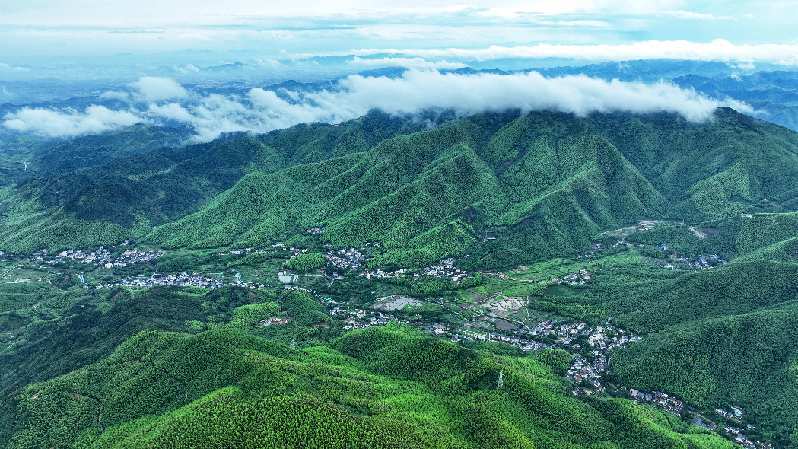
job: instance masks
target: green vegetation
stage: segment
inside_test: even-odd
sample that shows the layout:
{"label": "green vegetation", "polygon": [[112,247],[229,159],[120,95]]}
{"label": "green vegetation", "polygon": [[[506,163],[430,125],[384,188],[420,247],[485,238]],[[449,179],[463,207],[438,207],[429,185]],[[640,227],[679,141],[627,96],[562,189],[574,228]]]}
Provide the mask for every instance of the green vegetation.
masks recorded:
{"label": "green vegetation", "polygon": [[324,254],[316,252],[310,253],[303,253],[293,257],[285,262],[284,266],[289,269],[301,272],[307,272],[319,269],[325,267],[326,261]]}
{"label": "green vegetation", "polygon": [[[420,266],[445,256],[471,254],[473,266],[509,266],[571,253],[585,247],[597,233],[647,218],[673,218],[696,223],[712,220],[726,227],[746,211],[779,210],[792,198],[786,185],[798,181],[796,166],[798,142],[792,135],[759,122],[746,125],[768,129],[768,133],[745,132],[739,122],[747,119],[723,110],[715,123],[694,126],[667,114],[642,117],[619,114],[579,119],[564,114],[534,113],[521,116],[489,114],[457,120],[433,130],[391,138],[366,151],[275,171],[255,171],[242,178],[234,187],[191,216],[157,228],[150,238],[168,246],[214,247],[234,244],[257,245],[293,236],[312,226],[324,226],[323,239],[337,246],[360,246],[367,242],[380,242],[383,247],[373,262],[386,266]],[[757,158],[761,149],[786,147],[792,150],[778,153],[781,165],[763,167]]]}
{"label": "green vegetation", "polygon": [[[407,447],[494,448],[515,447],[565,448],[732,448],[725,440],[668,419],[660,413],[616,399],[585,403],[566,395],[561,382],[545,366],[531,358],[513,358],[468,350],[396,326],[348,333],[328,346],[311,346],[299,350],[224,328],[195,335],[149,332],[132,337],[106,359],[50,381],[29,386],[22,395],[11,448],[126,447]],[[500,387],[495,383],[500,371],[505,380]]]}
{"label": "green vegetation", "polygon": [[741,406],[751,414],[749,418],[763,426],[763,435],[770,440],[786,444],[793,427],[792,423],[798,422],[798,382],[790,373],[790,367],[798,358],[798,309],[792,304],[760,311],[677,326],[653,335],[646,341],[616,355],[617,375],[629,383],[641,388],[661,388],[679,395],[692,403],[709,408],[714,404],[735,404]]}
{"label": "green vegetation", "polygon": [[[354,330],[346,317],[375,312],[377,299],[400,297],[408,306],[384,313],[435,333],[451,325],[486,334],[504,326],[524,332],[542,320],[608,323],[641,336],[642,340],[611,352],[610,386],[668,392],[703,412],[734,405],[744,407],[750,435],[789,449],[798,447],[798,307],[798,134],[724,109],[710,122],[695,124],[671,114],[595,114],[584,117],[549,112],[480,114],[468,117],[429,114],[429,121],[376,113],[339,125],[304,125],[263,135],[233,134],[203,145],[178,146],[181,130],[159,131],[145,127],[24,150],[31,173],[18,173],[19,155],[0,163],[0,172],[12,175],[0,184],[0,251],[0,273],[0,445],[10,448],[267,447],[398,447],[610,449],[709,449],[733,447],[729,441],[666,413],[613,396],[575,397],[563,379],[580,350],[547,349],[524,355],[518,347],[492,342],[454,342],[395,324]],[[133,239],[133,246],[168,250],[161,257],[137,266],[49,264],[32,251],[89,248],[119,244]],[[451,256],[469,275],[424,274],[378,277],[328,264],[325,252],[351,246],[365,253],[366,270],[422,269]],[[120,288],[119,280],[182,272],[224,280],[227,287],[207,290],[195,287]],[[296,280],[276,279],[283,268],[299,275]],[[568,281],[575,273],[588,273],[587,279]]]}

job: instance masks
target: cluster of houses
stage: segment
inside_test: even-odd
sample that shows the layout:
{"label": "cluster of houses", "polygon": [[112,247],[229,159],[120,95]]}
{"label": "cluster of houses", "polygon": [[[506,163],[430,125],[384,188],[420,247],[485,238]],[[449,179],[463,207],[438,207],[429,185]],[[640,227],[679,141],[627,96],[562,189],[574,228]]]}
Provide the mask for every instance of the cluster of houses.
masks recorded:
{"label": "cluster of houses", "polygon": [[[649,392],[636,389],[629,389],[628,397],[636,402],[653,405],[665,411],[688,419],[692,424],[709,430],[718,432],[746,449],[773,449],[772,443],[758,441],[749,438],[741,427],[744,414],[743,409],[737,406],[731,406],[728,410],[718,408],[713,411],[716,416],[727,423],[723,425],[719,425],[704,416],[675,397],[664,392],[654,391]],[[754,425],[745,425],[747,431],[755,430]]]}
{"label": "cluster of houses", "polygon": [[709,269],[723,265],[727,262],[723,258],[716,254],[705,255],[701,255],[695,258],[690,258],[673,254],[667,262],[663,263],[663,268],[673,269],[678,268],[685,269],[700,270]]}
{"label": "cluster of houses", "polygon": [[448,258],[443,260],[438,264],[426,267],[414,274],[414,277],[427,276],[434,277],[447,278],[454,282],[458,282],[467,276],[467,272],[455,266],[455,259],[451,258]]}
{"label": "cluster of houses", "polygon": [[725,435],[736,443],[747,449],[773,449],[773,445],[768,442],[763,442],[750,439],[743,431],[743,430],[734,426],[730,426],[724,426],[721,433]]}
{"label": "cluster of houses", "polygon": [[377,269],[365,271],[360,275],[369,280],[374,279],[392,279],[401,278],[408,274],[409,270],[404,268],[392,271],[386,271],[382,269],[377,268]]}
{"label": "cluster of houses", "polygon": [[434,265],[429,266],[416,271],[404,268],[391,271],[387,271],[380,269],[376,269],[363,272],[361,275],[369,279],[394,279],[412,275],[415,279],[425,276],[432,277],[445,278],[454,282],[458,282],[467,276],[467,272],[455,266],[455,259],[451,258],[447,258]]}
{"label": "cluster of houses", "polygon": [[639,403],[645,403],[654,405],[661,409],[674,414],[680,415],[684,412],[685,408],[684,402],[666,393],[657,391],[650,392],[634,389],[630,389],[628,393],[629,398]]}
{"label": "cluster of houses", "polygon": [[360,329],[375,326],[383,326],[392,322],[407,323],[406,321],[397,319],[390,315],[380,312],[361,309],[346,309],[337,304],[333,304],[329,311],[332,316],[344,321],[343,329],[347,330],[354,329]]}
{"label": "cluster of houses", "polygon": [[155,260],[164,255],[164,251],[159,250],[155,251],[149,251],[134,249],[123,251],[119,256],[118,256],[109,261],[104,264],[105,268],[119,267],[123,267],[134,264],[143,263],[147,263]]}
{"label": "cluster of houses", "polygon": [[[578,396],[592,396],[607,391],[602,379],[609,369],[609,355],[612,350],[642,339],[610,323],[593,326],[583,322],[556,322],[551,320],[541,321],[531,328],[520,324],[507,331],[499,329],[492,331],[480,330],[483,326],[482,320],[493,317],[489,315],[476,318],[457,327],[439,322],[422,322],[419,316],[408,319],[397,318],[393,313],[409,305],[418,305],[418,301],[405,296],[393,295],[378,299],[372,309],[347,308],[343,305],[330,300],[327,305],[331,315],[344,321],[344,329],[355,329],[384,325],[395,322],[414,325],[433,335],[450,339],[455,342],[472,341],[489,341],[506,343],[527,352],[553,348],[564,349],[573,354],[572,362],[565,376],[572,384],[571,394]],[[697,413],[676,397],[663,392],[629,389],[627,396],[636,402],[650,404],[670,413],[692,419],[694,423],[719,432],[747,449],[773,449],[773,445],[749,439],[741,428],[730,425],[719,427]],[[740,407],[731,407],[727,410],[715,410],[718,416],[739,423],[744,415]],[[505,298],[505,301],[514,301],[522,304],[522,298]]]}
{"label": "cluster of houses", "polygon": [[506,317],[513,312],[520,310],[527,304],[527,298],[515,297],[510,297],[499,295],[500,299],[489,302],[486,306],[489,311],[494,314],[502,317]]}
{"label": "cluster of houses", "polygon": [[277,273],[278,281],[286,287],[296,284],[299,280],[299,276],[295,273],[288,271],[280,271]]}
{"label": "cluster of houses", "polygon": [[[658,261],[658,265],[668,269],[710,269],[725,264],[726,260],[716,254],[699,255],[698,257],[690,258],[681,255],[675,251],[665,242],[653,246],[640,243],[634,244],[629,242],[625,239],[634,232],[645,232],[653,229],[661,222],[649,220],[643,220],[636,225],[602,233],[601,237],[615,237],[615,241],[607,246],[600,242],[593,242],[590,248],[577,256],[577,260],[587,260],[596,258],[602,253],[609,250],[618,250],[649,247],[654,248],[665,255]],[[690,226],[688,230],[699,239],[704,239],[708,236],[707,231]]]}
{"label": "cluster of houses", "polygon": [[[567,374],[568,379],[574,384],[574,395],[592,395],[605,391],[602,379],[608,369],[609,351],[641,339],[609,323],[595,326],[582,322],[557,322],[550,320],[540,322],[530,328],[521,323],[507,321],[492,314],[477,316],[457,327],[437,322],[422,322],[420,317],[412,317],[408,320],[399,319],[393,314],[407,307],[421,305],[420,301],[413,298],[399,295],[392,295],[377,299],[371,309],[347,308],[332,301],[327,305],[331,315],[344,320],[344,329],[353,329],[384,325],[390,322],[411,323],[434,335],[448,338],[452,341],[488,341],[508,344],[527,352],[551,348],[564,349],[575,354]],[[521,298],[506,298],[504,302],[511,301],[503,308],[512,309],[524,303]],[[494,321],[495,329],[486,331],[486,322]],[[508,326],[498,326],[498,321],[505,322]]]}
{"label": "cluster of houses", "polygon": [[79,249],[65,250],[53,255],[50,254],[45,250],[34,253],[33,260],[48,265],[58,265],[70,262],[74,262],[91,265],[98,267],[102,266],[108,269],[116,267],[124,267],[135,264],[151,262],[164,255],[164,251],[160,250],[151,251],[147,250],[132,249],[126,250],[116,255],[110,250],[104,247],[101,247],[95,250],[85,250]]}
{"label": "cluster of houses", "polygon": [[416,307],[422,305],[422,302],[414,298],[402,295],[390,295],[378,299],[372,307],[377,310],[389,312],[400,311],[408,307]]}
{"label": "cluster of houses", "polygon": [[708,420],[704,420],[708,425],[706,427],[719,432],[737,443],[747,449],[774,449],[771,443],[754,440],[747,436],[746,431],[750,432],[756,429],[753,425],[749,424],[745,425],[745,431],[741,428],[745,414],[744,410],[741,407],[732,405],[726,409],[717,407],[714,411],[715,415],[723,420],[727,423],[721,427]]}
{"label": "cluster of houses", "polygon": [[610,351],[640,340],[641,338],[610,324],[591,326],[584,322],[566,323],[556,323],[550,320],[539,323],[530,331],[533,335],[553,340],[552,347],[560,348],[576,353],[566,376],[575,385],[572,391],[574,395],[588,396],[605,391],[605,387],[602,383],[602,378],[609,368],[609,355]]}
{"label": "cluster of houses", "polygon": [[728,410],[720,408],[715,409],[715,413],[719,416],[725,419],[730,420],[741,421],[744,416],[744,412],[742,408],[737,406],[731,406]]}
{"label": "cluster of houses", "polygon": [[346,271],[356,271],[360,269],[365,261],[365,257],[362,252],[354,248],[347,248],[349,249],[330,250],[325,253],[325,257],[329,266],[330,266],[337,270]]}
{"label": "cluster of houses", "polygon": [[695,268],[700,269],[706,269],[727,263],[722,258],[715,254],[710,255],[701,255],[693,261],[691,265]]}
{"label": "cluster of houses", "polygon": [[274,317],[270,317],[259,322],[258,325],[264,327],[287,325],[290,321],[290,317]]}
{"label": "cluster of houses", "polygon": [[531,335],[538,337],[550,337],[555,339],[555,343],[561,347],[573,347],[581,350],[581,345],[578,340],[585,339],[589,347],[595,350],[606,351],[640,340],[640,336],[635,336],[622,329],[610,324],[591,326],[583,322],[560,323],[550,320],[546,320],[538,323],[529,331]]}
{"label": "cluster of houses", "polygon": [[224,286],[224,282],[220,279],[208,277],[203,274],[182,272],[178,274],[153,274],[149,276],[139,276],[123,279],[115,283],[101,285],[97,288],[109,288],[119,286],[138,288],[148,288],[160,286],[187,287],[195,287],[211,289],[220,288]]}
{"label": "cluster of houses", "polygon": [[599,366],[595,366],[593,362],[578,354],[573,357],[571,365],[566,373],[566,378],[572,382],[573,386],[571,393],[577,396],[589,396],[606,391],[602,381],[603,369]]}
{"label": "cluster of houses", "polygon": [[466,328],[458,330],[451,330],[446,334],[453,342],[471,341],[494,342],[504,343],[516,347],[525,352],[537,351],[551,347],[551,345],[523,336],[517,333],[508,333],[499,331],[493,332],[487,332],[468,329],[467,325]]}
{"label": "cluster of houses", "polygon": [[578,286],[582,286],[591,281],[592,275],[588,270],[584,269],[580,269],[578,272],[572,273],[566,275],[560,278],[554,278],[552,281],[553,284],[559,285]]}
{"label": "cluster of houses", "polygon": [[[465,271],[455,266],[455,259],[451,258],[443,259],[437,264],[417,270],[404,268],[393,270],[385,270],[380,268],[366,269],[366,264],[367,257],[365,253],[369,248],[361,249],[355,248],[333,249],[328,245],[325,254],[327,269],[326,274],[332,281],[342,279],[345,272],[354,273],[369,280],[392,279],[411,277],[416,279],[424,276],[431,277],[445,278],[457,283],[469,274]],[[282,243],[275,243],[271,248],[290,251],[293,257],[309,250],[286,246]],[[290,272],[285,272],[279,276],[291,276]],[[307,232],[313,231],[317,228],[310,228]],[[378,244],[372,243],[365,246],[367,247]],[[296,281],[282,283],[286,284],[292,284]]]}
{"label": "cluster of houses", "polygon": [[250,247],[245,248],[231,249],[230,251],[224,252],[219,252],[218,255],[221,256],[226,256],[230,255],[237,256],[246,255],[251,253],[256,250]]}

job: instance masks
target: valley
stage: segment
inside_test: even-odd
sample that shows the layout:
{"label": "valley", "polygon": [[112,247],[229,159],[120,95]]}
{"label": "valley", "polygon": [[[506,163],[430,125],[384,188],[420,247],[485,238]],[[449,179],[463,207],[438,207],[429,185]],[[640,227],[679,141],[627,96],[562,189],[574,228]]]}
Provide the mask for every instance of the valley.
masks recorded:
{"label": "valley", "polygon": [[[209,143],[178,148],[130,148],[127,133],[77,139],[56,149],[32,148],[25,156],[31,165],[0,193],[0,395],[0,442],[11,448],[61,447],[162,447],[215,438],[221,446],[256,440],[292,447],[313,437],[346,448],[351,434],[375,447],[728,448],[792,448],[798,420],[796,366],[798,268],[794,185],[798,182],[798,138],[794,132],[721,108],[709,123],[691,123],[673,114],[592,114],[586,117],[550,112],[483,113],[465,117],[429,112],[428,121],[377,112],[339,125],[303,125],[262,135],[232,134]],[[281,434],[252,422],[315,422]],[[95,156],[74,167],[70,160],[88,147]]]}
{"label": "valley", "polygon": [[[65,289],[95,298],[125,290],[146,295],[149,289],[177,288],[196,293],[234,288],[272,297],[286,291],[302,293],[322,307],[326,317],[322,325],[334,333],[377,327],[407,326],[466,347],[487,345],[517,354],[545,354],[558,360],[557,372],[568,385],[569,394],[579,397],[618,397],[650,405],[681,418],[688,425],[695,425],[717,432],[749,449],[773,449],[773,444],[755,439],[759,434],[738,405],[725,412],[726,404],[716,403],[699,408],[669,393],[631,388],[616,376],[609,376],[614,352],[645,338],[630,331],[611,311],[577,312],[566,300],[566,291],[590,291],[593,283],[609,267],[625,266],[639,272],[634,274],[644,280],[653,269],[678,279],[688,273],[721,267],[728,262],[715,254],[683,255],[670,248],[674,244],[660,235],[666,232],[676,239],[689,238],[706,240],[711,233],[681,223],[645,220],[635,225],[598,234],[587,250],[571,259],[556,259],[505,271],[465,271],[453,257],[427,267],[388,269],[369,267],[376,246],[335,250],[322,243],[303,248],[277,241],[260,248],[233,248],[223,251],[140,248],[128,241],[116,246],[93,249],[70,249],[52,254],[45,250],[26,255],[2,253],[2,283],[11,289]],[[291,324],[293,317],[278,310],[250,322],[254,329],[277,329]],[[16,309],[13,314],[20,320],[58,316],[65,311],[34,302],[26,310]],[[25,347],[28,329],[24,326],[3,335],[5,355]],[[192,325],[203,329],[206,325],[196,321]],[[662,240],[650,239],[650,234],[659,235]],[[319,237],[322,233],[315,230],[308,233]]]}

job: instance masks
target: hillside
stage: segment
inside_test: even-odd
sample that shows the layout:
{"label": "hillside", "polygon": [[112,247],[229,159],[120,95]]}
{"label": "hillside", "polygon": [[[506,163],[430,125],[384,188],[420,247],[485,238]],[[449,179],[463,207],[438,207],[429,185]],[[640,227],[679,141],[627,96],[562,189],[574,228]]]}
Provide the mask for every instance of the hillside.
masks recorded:
{"label": "hillside", "polygon": [[[230,187],[246,173],[257,169],[271,171],[298,164],[312,162],[362,150],[389,136],[418,129],[424,124],[395,118],[377,112],[339,127],[324,125],[301,125],[286,131],[259,136],[233,133],[208,144],[165,146],[170,140],[158,135],[161,131],[138,127],[116,134],[77,138],[53,147],[34,148],[30,156],[30,169],[14,188],[7,188],[0,197],[0,247],[7,251],[27,252],[39,249],[60,249],[79,246],[90,246],[90,242],[110,244],[144,235],[151,226],[178,218],[198,208],[215,195]],[[90,228],[91,239],[83,238],[74,230]],[[152,131],[156,136],[149,140],[144,137]]]}
{"label": "hillside", "polygon": [[231,134],[206,144],[181,145],[178,132],[142,128],[21,150],[0,167],[15,175],[0,186],[0,407],[0,445],[11,448],[158,447],[252,447],[298,447],[311,440],[316,447],[732,448],[731,440],[741,438],[754,448],[795,449],[798,348],[796,344],[798,133],[720,108],[711,122],[693,123],[671,114],[489,113],[460,117],[436,111],[417,117],[373,113],[341,125],[308,124],[260,135]]}
{"label": "hillside", "polygon": [[[194,214],[157,228],[148,238],[168,246],[212,247],[231,245],[256,245],[301,234],[306,228],[323,227],[322,239],[336,246],[359,246],[369,242],[381,244],[381,263],[396,266],[425,264],[447,256],[480,255],[473,263],[488,266],[507,266],[574,252],[585,247],[596,233],[645,219],[674,219],[695,223],[737,218],[745,212],[790,210],[797,198],[791,187],[798,178],[798,140],[793,133],[722,109],[714,122],[697,126],[670,115],[643,116],[599,115],[584,118],[548,113],[484,115],[461,119],[432,130],[391,138],[368,150],[311,164],[303,164],[281,170],[255,170]],[[498,237],[486,242],[484,235]]]}
{"label": "hillside", "polygon": [[66,447],[402,447],[476,448],[535,447],[672,448],[732,448],[731,444],[694,428],[679,425],[660,414],[621,400],[602,400],[588,405],[566,395],[560,382],[540,360],[496,356],[440,342],[407,329],[389,327],[352,332],[333,342],[332,347],[316,346],[298,350],[223,328],[194,336],[153,332],[140,334],[124,343],[108,358],[67,375],[27,388],[20,400],[18,430],[9,448]]}

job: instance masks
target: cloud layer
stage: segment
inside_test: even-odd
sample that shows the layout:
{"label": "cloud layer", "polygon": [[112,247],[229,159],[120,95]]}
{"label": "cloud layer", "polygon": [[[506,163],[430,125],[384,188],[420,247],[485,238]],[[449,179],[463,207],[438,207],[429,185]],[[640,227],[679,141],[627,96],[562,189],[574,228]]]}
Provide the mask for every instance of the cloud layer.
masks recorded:
{"label": "cloud layer", "polygon": [[582,76],[547,78],[536,72],[510,75],[488,74],[471,75],[412,70],[398,78],[353,76],[342,79],[333,89],[312,92],[284,91],[277,93],[259,88],[251,89],[246,96],[192,95],[171,79],[144,78],[132,84],[133,96],[146,99],[146,103],[116,111],[100,106],[91,106],[83,112],[24,108],[5,117],[4,126],[11,129],[53,136],[69,136],[107,131],[141,122],[177,121],[194,127],[197,141],[209,141],[225,132],[241,131],[266,132],[308,122],[338,123],[364,115],[371,109],[379,109],[392,114],[411,114],[430,109],[450,109],[463,115],[481,112],[517,109],[524,111],[552,110],[583,116],[593,112],[626,111],[636,113],[665,112],[677,113],[694,122],[708,120],[718,106],[730,106],[745,112],[752,112],[747,105],[731,100],[719,101],[665,82],[652,84],[603,80]]}
{"label": "cloud layer", "polygon": [[39,108],[25,108],[6,116],[3,123],[6,128],[22,132],[30,132],[51,137],[68,137],[86,134],[95,134],[131,126],[146,120],[133,112],[111,110],[103,106],[92,105],[81,112],[70,110],[59,111]]}
{"label": "cloud layer", "polygon": [[451,58],[482,61],[509,58],[527,58],[531,59],[550,58],[576,59],[610,61],[623,61],[639,59],[665,59],[702,60],[732,62],[765,62],[789,65],[798,65],[798,44],[734,44],[724,39],[716,39],[709,42],[695,42],[683,40],[651,40],[622,44],[586,44],[582,45],[542,44],[527,46],[492,46],[484,48],[397,49],[362,49],[351,52],[360,56],[392,54],[407,58]]}
{"label": "cloud layer", "polygon": [[142,77],[131,85],[142,99],[146,101],[160,101],[186,97],[189,93],[179,83],[172,79],[160,77]]}

